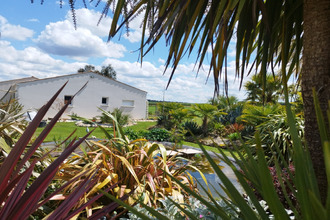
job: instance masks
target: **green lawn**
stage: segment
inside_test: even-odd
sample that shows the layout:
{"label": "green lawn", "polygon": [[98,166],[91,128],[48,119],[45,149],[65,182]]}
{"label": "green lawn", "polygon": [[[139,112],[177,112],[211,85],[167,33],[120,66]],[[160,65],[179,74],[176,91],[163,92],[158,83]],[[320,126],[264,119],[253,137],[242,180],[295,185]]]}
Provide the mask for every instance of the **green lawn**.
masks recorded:
{"label": "green lawn", "polygon": [[[82,137],[87,134],[86,129],[86,127],[80,127],[76,126],[74,122],[58,122],[54,127],[45,140],[45,142],[55,141],[59,141],[63,140],[67,137],[76,129],[77,129],[74,135],[74,136],[78,137]],[[157,122],[139,122],[135,125],[129,127],[136,131],[142,130],[146,130],[150,127],[154,126]],[[97,127],[93,132],[90,137],[93,136],[97,138],[103,139],[107,137],[105,135],[104,133],[101,129]],[[35,131],[35,136],[39,135],[44,128],[38,128],[36,132]],[[108,132],[112,134],[114,129],[110,128],[105,128]],[[95,129],[90,127],[89,126],[89,130]]]}
{"label": "green lawn", "polygon": [[[74,136],[78,137],[82,137],[87,134],[86,129],[86,127],[80,127],[76,126],[74,122],[58,122],[54,127],[45,140],[45,142],[49,142],[54,141],[58,142],[63,140],[67,137],[76,129],[77,129],[74,135]],[[131,129],[135,131],[147,130],[149,128],[157,124],[155,123],[157,122],[151,122],[147,121],[149,122],[137,122],[137,124],[128,127]],[[100,128],[97,127],[93,132],[90,137],[93,136],[97,138],[103,139],[107,138],[103,132]],[[198,144],[184,141],[182,145],[192,146],[190,147],[200,148]],[[216,148],[204,145],[205,149],[216,153],[220,153],[219,152]],[[35,137],[41,133],[41,131],[45,128],[38,128],[36,132],[35,133]],[[112,134],[114,129],[110,128],[105,128],[108,132]],[[224,150],[225,154],[229,156],[231,156],[229,151],[228,150]],[[94,128],[89,127],[89,130],[92,130]]]}
{"label": "green lawn", "polygon": [[[181,144],[185,145],[200,149],[200,146],[198,144],[190,142],[183,141],[183,143]],[[217,148],[205,145],[202,146],[208,151],[211,151],[216,153],[220,153],[218,149]],[[229,150],[223,149],[222,149],[225,154],[226,155],[230,157],[232,156]],[[237,156],[239,155],[235,152],[233,153]]]}

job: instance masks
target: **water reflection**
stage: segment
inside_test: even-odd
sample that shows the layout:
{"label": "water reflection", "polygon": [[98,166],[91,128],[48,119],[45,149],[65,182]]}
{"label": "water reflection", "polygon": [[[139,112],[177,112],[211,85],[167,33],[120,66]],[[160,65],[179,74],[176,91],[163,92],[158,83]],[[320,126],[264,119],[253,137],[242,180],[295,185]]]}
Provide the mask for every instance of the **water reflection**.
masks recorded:
{"label": "water reflection", "polygon": [[[204,175],[207,180],[209,187],[210,190],[214,198],[219,198],[219,194],[223,196],[226,196],[225,192],[222,189],[219,184],[221,181],[217,175],[215,174],[213,169],[206,157],[202,155],[197,155],[193,157],[189,160],[191,161],[193,166],[197,167]],[[217,158],[212,158],[215,162],[223,172],[229,179],[239,191],[242,191],[240,184],[239,184],[235,175],[231,168],[225,163]],[[191,168],[189,168],[189,173],[198,180],[198,182],[204,186],[207,189],[206,185],[199,172]],[[201,195],[206,195],[201,186],[197,185]]]}

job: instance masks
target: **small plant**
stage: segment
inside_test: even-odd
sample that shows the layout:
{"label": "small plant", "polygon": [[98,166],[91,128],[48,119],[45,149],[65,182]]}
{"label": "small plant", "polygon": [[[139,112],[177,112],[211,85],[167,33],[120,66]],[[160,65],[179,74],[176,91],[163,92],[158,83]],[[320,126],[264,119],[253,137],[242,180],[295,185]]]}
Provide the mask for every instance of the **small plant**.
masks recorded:
{"label": "small plant", "polygon": [[201,128],[196,122],[192,121],[188,121],[184,123],[183,126],[184,129],[188,131],[185,134],[185,136],[197,135],[197,136],[202,134],[202,130]]}
{"label": "small plant", "polygon": [[244,125],[242,124],[235,123],[233,124],[227,125],[225,129],[225,133],[229,135],[230,134],[240,132],[244,129]]}
{"label": "small plant", "polygon": [[[187,202],[180,204],[183,207],[190,212],[196,218],[191,219],[211,220],[215,219],[214,220],[218,219],[220,220],[219,216],[217,216],[206,206],[194,197],[190,197]],[[161,205],[155,210],[168,218],[166,219],[177,220],[185,220],[190,218],[183,212],[176,205],[173,201],[173,197],[167,197],[167,198],[160,200]],[[220,207],[227,210],[227,212],[231,214],[233,220],[239,218],[238,214],[234,211],[235,207],[229,205],[222,200],[216,201]],[[138,211],[148,216],[153,220],[158,220],[158,218],[154,217],[148,210],[138,204],[134,207]],[[127,218],[121,218],[121,220],[142,220],[136,214],[129,212]]]}
{"label": "small plant", "polygon": [[[38,175],[33,174],[39,170],[39,163],[44,163],[43,159],[49,156],[49,153],[43,154],[36,157],[34,154],[69,104],[69,102],[56,114],[46,127],[30,146],[28,145],[40,122],[66,84],[39,110],[39,111],[12,149],[0,166],[0,220],[15,219],[20,219],[25,220],[40,207],[45,205],[49,201],[55,197],[66,187],[71,188],[70,192],[60,197],[64,200],[51,211],[47,217],[48,220],[62,219],[66,218],[69,219],[76,216],[95,201],[100,198],[103,194],[99,194],[82,203],[76,203],[95,185],[94,170],[90,171],[88,174],[84,173],[74,178],[65,181],[60,188],[54,189],[52,193],[47,192],[47,188],[52,185],[52,181],[63,161],[67,159],[72,152],[86,139],[89,133],[79,140],[73,139],[56,159],[52,160]],[[119,206],[113,203],[110,207],[101,207],[100,212],[93,213],[92,217],[97,218],[101,212],[110,211]],[[86,178],[79,179],[83,174]],[[0,143],[1,148],[4,146]],[[73,133],[68,138],[72,137]]]}
{"label": "small plant", "polygon": [[122,126],[128,124],[130,120],[130,115],[122,113],[124,112],[118,108],[116,108],[112,111],[114,112],[110,112],[109,111],[107,115],[105,112],[102,113],[102,116],[100,116],[101,123],[106,123],[113,124],[114,122],[113,120],[108,114],[110,114],[114,115],[115,118],[119,124],[120,125]]}
{"label": "small plant", "polygon": [[126,128],[125,130],[124,128],[124,133],[130,140],[134,140],[139,139],[143,137],[143,134],[140,132],[138,132],[130,128]]}
{"label": "small plant", "polygon": [[10,148],[6,149],[7,153],[9,153],[8,149],[11,148],[18,139],[18,138],[23,132],[27,125],[27,122],[25,121],[24,112],[22,111],[23,107],[23,106],[18,103],[16,99],[11,99],[3,103],[1,99],[0,102],[0,140],[5,142],[8,146]]}
{"label": "small plant", "polygon": [[72,121],[73,120],[78,120],[76,119],[81,118],[75,113],[71,113],[73,114],[69,115]]}
{"label": "small plant", "polygon": [[147,140],[160,141],[168,141],[170,138],[170,132],[165,129],[159,128],[155,128],[148,131],[147,132],[143,134]]}
{"label": "small plant", "polygon": [[232,133],[227,136],[229,139],[233,141],[241,139],[240,138],[240,134],[236,132],[234,133]]}

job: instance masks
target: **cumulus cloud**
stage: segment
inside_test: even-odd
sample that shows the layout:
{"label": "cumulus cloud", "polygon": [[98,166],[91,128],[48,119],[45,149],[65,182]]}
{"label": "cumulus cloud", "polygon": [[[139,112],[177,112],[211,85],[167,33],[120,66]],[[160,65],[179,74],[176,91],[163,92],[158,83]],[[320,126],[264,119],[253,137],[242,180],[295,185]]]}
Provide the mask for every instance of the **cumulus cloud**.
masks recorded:
{"label": "cumulus cloud", "polygon": [[8,41],[0,41],[0,51],[3,51],[0,54],[0,80],[6,80],[24,77],[33,76],[40,78],[50,77],[67,74],[74,73],[81,67],[82,67],[87,63],[82,63],[76,62],[72,63],[68,63],[64,61],[53,58],[47,54],[34,47],[28,47],[22,50],[18,50],[13,47]]}
{"label": "cumulus cloud", "polygon": [[0,27],[1,37],[7,39],[12,39],[21,41],[25,41],[27,38],[31,38],[32,37],[34,33],[33,30],[23,27],[19,25],[13,25],[8,22],[7,19],[0,15]]}
{"label": "cumulus cloud", "polygon": [[79,21],[77,30],[75,30],[71,19],[68,14],[66,20],[48,24],[45,29],[41,33],[36,40],[38,47],[44,51],[51,54],[70,57],[77,60],[86,60],[90,57],[111,57],[116,58],[123,57],[126,49],[123,45],[111,42],[107,43],[101,37],[106,36],[106,26],[101,25],[97,28],[96,23],[100,14],[86,9],[80,9],[76,11],[78,20]]}
{"label": "cumulus cloud", "polygon": [[[148,98],[151,99],[162,100],[165,91],[165,99],[170,101],[193,102],[198,102],[202,103],[213,97],[214,91],[214,82],[212,77],[207,81],[208,69],[209,68],[206,64],[200,71],[197,76],[194,63],[182,64],[178,65],[177,69],[171,82],[168,88],[166,89],[169,79],[169,75],[172,70],[169,68],[163,76],[164,66],[162,65],[157,66],[145,60],[142,65],[136,62],[121,61],[116,59],[107,59],[101,64],[105,65],[111,64],[116,71],[118,80],[141,89],[148,92]],[[241,100],[245,98],[245,91],[239,91],[239,82],[237,78],[235,82],[235,62],[229,63],[228,74],[229,94],[237,96]],[[220,89],[224,89],[222,85],[223,80],[222,78]]]}

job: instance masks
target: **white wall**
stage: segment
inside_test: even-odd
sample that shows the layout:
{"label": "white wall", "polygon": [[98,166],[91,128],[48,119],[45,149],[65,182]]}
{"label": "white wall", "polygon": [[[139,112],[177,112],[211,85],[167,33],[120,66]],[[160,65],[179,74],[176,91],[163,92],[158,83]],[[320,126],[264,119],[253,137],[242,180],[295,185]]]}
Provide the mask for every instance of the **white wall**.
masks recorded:
{"label": "white wall", "polygon": [[[126,113],[131,115],[135,119],[142,119],[146,118],[146,97],[147,93],[143,91],[119,82],[94,73],[84,73],[51,78],[25,83],[20,83],[17,88],[17,96],[20,103],[23,104],[25,109],[39,108],[46,103],[65,82],[69,80],[68,84],[60,94],[45,118],[52,118],[64,104],[64,95],[74,95],[87,82],[88,82],[87,86],[78,94],[77,94],[72,103],[68,108],[62,118],[69,118],[69,115],[74,113],[80,116],[91,119],[92,117],[99,116],[103,113],[98,108],[98,107],[106,111],[111,111],[115,108],[120,108]],[[123,103],[133,103],[128,100],[134,100],[134,106],[122,106],[123,100],[127,101]],[[102,97],[108,97],[108,105],[102,105]]]}

